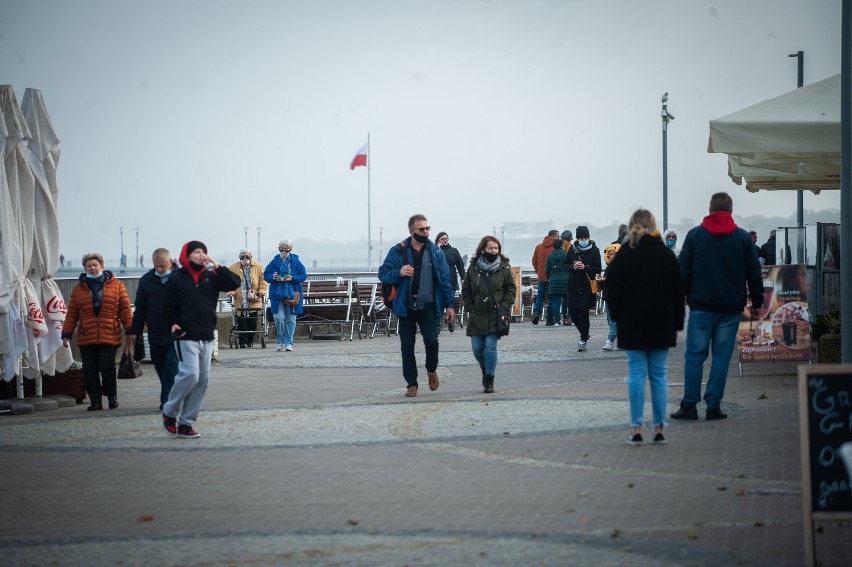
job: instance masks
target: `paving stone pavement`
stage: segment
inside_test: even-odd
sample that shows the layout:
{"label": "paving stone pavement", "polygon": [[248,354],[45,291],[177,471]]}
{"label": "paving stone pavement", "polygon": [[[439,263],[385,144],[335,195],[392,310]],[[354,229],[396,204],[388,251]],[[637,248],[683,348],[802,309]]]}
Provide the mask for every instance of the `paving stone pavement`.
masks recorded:
{"label": "paving stone pavement", "polygon": [[[796,366],[788,364],[746,365],[743,379],[732,364],[724,404],[728,420],[670,423],[667,445],[626,446],[628,410],[624,352],[602,352],[606,321],[594,316],[589,352],[576,352],[577,329],[520,323],[501,341],[495,394],[482,394],[479,371],[462,330],[441,333],[440,389],[431,393],[424,385],[415,399],[405,398],[396,336],[351,341],[297,341],[293,353],[272,349],[221,349],[197,428],[202,438],[181,441],[164,435],[156,405],[160,385],[150,364],[140,379],[119,381],[120,409],[88,414],[84,405],[21,416],[0,416],[0,454],[4,483],[0,521],[0,565],[573,565],[803,565],[804,557]],[[817,544],[824,566],[852,564],[852,543],[848,525],[824,525]],[[682,390],[683,352],[678,347],[669,356],[669,408],[675,410]]]}

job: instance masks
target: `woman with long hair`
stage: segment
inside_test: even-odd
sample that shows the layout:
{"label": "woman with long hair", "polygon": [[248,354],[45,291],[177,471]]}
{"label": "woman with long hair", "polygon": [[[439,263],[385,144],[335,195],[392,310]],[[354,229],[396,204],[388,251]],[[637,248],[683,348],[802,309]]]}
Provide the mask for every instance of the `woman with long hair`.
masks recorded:
{"label": "woman with long hair", "polygon": [[683,283],[677,258],[662,240],[653,215],[648,210],[638,209],[630,218],[627,238],[607,268],[606,280],[608,303],[612,318],[617,322],[617,342],[619,348],[626,350],[628,376],[627,380],[630,406],[630,434],[626,443],[633,445],[641,445],[646,379],[650,382],[654,436],[653,441],[658,444],[667,443],[664,433],[667,398],[667,357],[669,348],[676,346],[677,332],[683,329],[685,312]]}
{"label": "woman with long hair", "polygon": [[480,240],[463,280],[462,291],[462,299],[469,317],[466,333],[471,339],[472,351],[482,370],[482,384],[485,393],[492,393],[494,389],[494,382],[497,363],[497,343],[499,336],[497,331],[498,307],[511,307],[515,301],[516,285],[508,258],[502,255],[501,244],[496,237],[486,235]]}

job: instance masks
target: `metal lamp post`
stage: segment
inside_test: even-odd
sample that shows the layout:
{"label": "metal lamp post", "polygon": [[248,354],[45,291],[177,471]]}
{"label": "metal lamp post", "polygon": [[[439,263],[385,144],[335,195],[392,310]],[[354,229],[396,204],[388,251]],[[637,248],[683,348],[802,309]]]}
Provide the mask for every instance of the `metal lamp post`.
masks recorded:
{"label": "metal lamp post", "polygon": [[[794,58],[798,58],[797,65],[798,69],[797,82],[797,88],[801,88],[803,85],[803,75],[804,51],[798,51],[795,53],[789,54],[788,57]],[[804,191],[798,189],[797,194],[797,226],[801,229],[804,225],[804,218],[803,209],[804,211],[803,199]]]}
{"label": "metal lamp post", "polygon": [[121,264],[123,264],[124,255],[123,242],[123,226],[121,226],[120,229],[120,267],[125,267]]}
{"label": "metal lamp post", "polygon": [[256,253],[260,258],[260,252],[261,232],[261,227],[257,227],[257,234],[258,238],[257,241],[258,247],[256,251]]}
{"label": "metal lamp post", "polygon": [[667,133],[668,123],[676,118],[667,111],[668,92],[665,92],[661,98],[662,106],[661,110],[662,128],[662,157],[663,191],[663,229],[669,228],[668,221],[668,205],[667,200],[668,196],[667,183]]}
{"label": "metal lamp post", "polygon": [[136,244],[135,255],[137,267],[141,267],[140,263],[139,246],[139,227],[135,227],[136,237]]}

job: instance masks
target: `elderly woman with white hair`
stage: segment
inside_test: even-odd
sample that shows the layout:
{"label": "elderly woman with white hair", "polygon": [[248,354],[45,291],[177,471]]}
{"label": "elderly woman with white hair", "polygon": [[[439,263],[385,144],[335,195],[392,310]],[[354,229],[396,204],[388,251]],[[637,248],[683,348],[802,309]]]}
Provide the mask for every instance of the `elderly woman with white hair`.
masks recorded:
{"label": "elderly woman with white hair", "polygon": [[263,277],[263,267],[252,258],[251,252],[247,249],[242,249],[239,254],[239,261],[229,266],[229,270],[240,278],[241,286],[228,294],[234,301],[233,305],[237,313],[237,331],[239,348],[251,348],[257,328],[257,318],[262,306],[262,296],[266,295],[268,286]]}
{"label": "elderly woman with white hair", "polygon": [[306,280],[306,270],[296,254],[292,253],[293,244],[285,239],[280,241],[278,246],[279,254],[274,257],[265,268],[263,276],[265,281],[269,283],[269,295],[270,307],[274,318],[278,351],[292,351],[297,315],[302,313],[302,291],[301,284]]}

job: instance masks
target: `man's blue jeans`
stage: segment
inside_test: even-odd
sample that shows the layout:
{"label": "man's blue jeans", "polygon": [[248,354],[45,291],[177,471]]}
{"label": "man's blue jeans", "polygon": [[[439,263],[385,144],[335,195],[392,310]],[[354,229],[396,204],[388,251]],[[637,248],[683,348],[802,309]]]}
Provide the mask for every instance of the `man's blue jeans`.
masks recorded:
{"label": "man's blue jeans", "polygon": [[[538,290],[535,302],[533,313],[541,316],[542,312],[543,303],[548,294],[548,282],[539,280],[538,285]],[[548,302],[548,309],[546,319],[546,321],[554,321],[553,308],[552,303]]]}
{"label": "man's blue jeans", "polygon": [[686,347],[684,358],[684,394],[681,405],[685,407],[695,407],[701,398],[701,389],[703,366],[710,352],[712,352],[711,368],[704,396],[708,408],[718,408],[723,397],[726,383],[728,368],[735,344],[740,318],[740,314],[690,310],[687,328]]}
{"label": "man's blue jeans", "polygon": [[646,377],[650,383],[653,426],[666,426],[665,417],[667,401],[667,384],[666,373],[668,349],[635,350],[627,350],[626,354],[628,374],[627,380],[630,406],[630,421],[631,427],[641,427],[643,423],[643,417],[645,401]]}
{"label": "man's blue jeans", "polygon": [[284,300],[280,300],[278,310],[274,315],[274,321],[276,332],[276,338],[278,347],[293,346],[293,340],[295,332],[297,315],[294,311],[292,306],[285,305]]}
{"label": "man's blue jeans", "polygon": [[422,336],[425,349],[425,365],[427,372],[434,372],[438,365],[439,345],[437,333],[437,318],[434,305],[430,304],[422,309],[416,310],[408,308],[408,316],[398,318],[398,327],[402,357],[403,375],[408,386],[418,386],[418,374],[415,353],[415,345],[416,333],[418,326]]}

